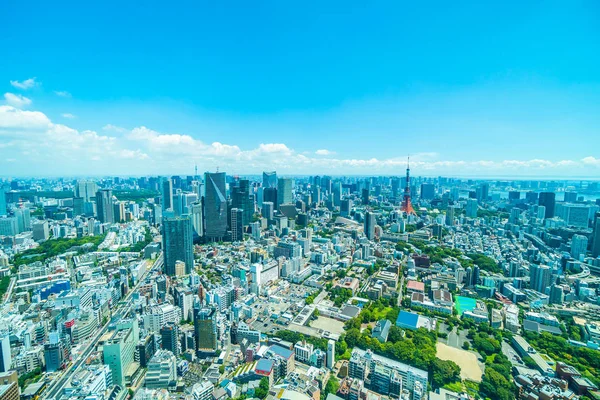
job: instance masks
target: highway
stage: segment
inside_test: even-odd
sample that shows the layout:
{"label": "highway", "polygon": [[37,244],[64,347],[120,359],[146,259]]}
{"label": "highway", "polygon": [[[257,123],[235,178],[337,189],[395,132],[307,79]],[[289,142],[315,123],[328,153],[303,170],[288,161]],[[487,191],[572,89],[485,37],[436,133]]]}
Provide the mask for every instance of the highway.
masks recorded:
{"label": "highway", "polygon": [[61,393],[64,388],[69,382],[71,377],[75,374],[85,361],[95,349],[98,341],[106,332],[111,322],[118,320],[128,314],[131,309],[131,296],[145,279],[149,273],[163,267],[163,257],[161,253],[151,268],[147,270],[143,277],[127,294],[115,311],[111,319],[91,338],[87,342],[87,346],[81,353],[76,362],[70,364],[60,377],[49,385],[42,396],[42,399],[55,399],[57,395]]}
{"label": "highway", "polygon": [[12,277],[10,281],[9,287],[4,296],[2,304],[4,305],[8,303],[10,301],[12,294],[13,291],[16,284],[17,279],[16,277]]}

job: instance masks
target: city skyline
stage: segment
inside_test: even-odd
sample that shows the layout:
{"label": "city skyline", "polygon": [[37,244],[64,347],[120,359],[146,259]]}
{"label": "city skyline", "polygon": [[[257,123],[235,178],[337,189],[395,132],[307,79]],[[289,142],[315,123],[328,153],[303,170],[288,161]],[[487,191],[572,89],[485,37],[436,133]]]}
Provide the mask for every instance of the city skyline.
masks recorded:
{"label": "city skyline", "polygon": [[[599,28],[592,18],[596,4],[530,4],[440,6],[435,10],[389,3],[380,7],[356,7],[339,12],[340,5],[312,5],[301,11],[275,3],[255,8],[240,5],[237,14],[219,6],[191,6],[176,17],[150,9],[142,10],[112,3],[100,10],[88,5],[67,10],[41,4],[32,12],[17,4],[4,4],[0,22],[9,29],[3,41],[5,65],[0,74],[0,172],[1,176],[120,175],[186,174],[197,164],[202,171],[222,170],[232,174],[256,174],[272,169],[288,175],[402,175],[409,153],[414,176],[595,178],[600,170],[600,156],[593,150],[600,147],[600,73]],[[127,17],[134,16],[148,24],[167,28],[153,33]],[[52,21],[69,22],[69,28],[60,28]],[[353,28],[358,24],[365,24],[359,36]],[[94,22],[84,18],[89,12],[96,15]],[[68,38],[68,46],[52,46]]]}

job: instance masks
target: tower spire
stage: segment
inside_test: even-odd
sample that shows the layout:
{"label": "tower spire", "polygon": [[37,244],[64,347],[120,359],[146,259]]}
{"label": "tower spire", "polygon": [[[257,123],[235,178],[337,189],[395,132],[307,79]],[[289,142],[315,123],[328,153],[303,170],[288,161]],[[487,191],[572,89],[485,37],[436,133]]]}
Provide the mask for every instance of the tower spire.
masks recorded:
{"label": "tower spire", "polygon": [[407,160],[406,179],[406,183],[404,191],[403,201],[401,206],[401,210],[405,212],[408,216],[410,214],[417,215],[412,205],[411,199],[410,188],[410,169],[409,165],[410,159],[409,155]]}

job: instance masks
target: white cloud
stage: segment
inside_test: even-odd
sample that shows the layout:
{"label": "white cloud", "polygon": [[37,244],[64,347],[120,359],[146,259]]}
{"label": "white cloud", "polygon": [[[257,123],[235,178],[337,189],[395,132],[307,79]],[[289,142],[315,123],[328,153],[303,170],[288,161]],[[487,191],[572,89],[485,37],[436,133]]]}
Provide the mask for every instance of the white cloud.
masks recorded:
{"label": "white cloud", "polygon": [[[17,174],[109,174],[113,173],[152,174],[185,173],[197,163],[202,170],[213,170],[217,167],[229,173],[259,173],[264,170],[276,170],[283,174],[366,174],[403,175],[406,167],[406,157],[383,158],[367,157],[346,158],[324,149],[302,152],[298,152],[283,143],[261,143],[245,149],[233,143],[208,142],[184,133],[163,133],[144,126],[128,129],[110,124],[103,127],[101,131],[86,130],[80,131],[64,124],[54,123],[42,112],[23,110],[13,106],[1,105],[0,112],[0,170],[7,159],[15,159],[20,169],[4,164],[4,171]],[[592,156],[571,160],[550,160],[538,158],[497,160],[446,160],[436,153],[417,153],[412,155],[410,164],[414,175],[439,175],[488,176],[493,174],[564,176],[570,174],[595,176],[599,171],[600,159]]]}
{"label": "white cloud", "polygon": [[70,98],[71,96],[71,94],[69,92],[65,91],[54,91],[55,94],[60,97]]}
{"label": "white cloud", "polygon": [[19,94],[7,93],[3,94],[7,104],[18,108],[22,108],[31,105],[32,100]]}
{"label": "white cloud", "polygon": [[38,81],[37,83],[35,76],[34,78],[30,78],[23,81],[11,80],[10,83],[13,87],[24,90],[27,90],[34,87],[38,85]]}
{"label": "white cloud", "polygon": [[71,119],[75,119],[76,117],[76,116],[70,113],[64,113],[60,115],[64,118]]}
{"label": "white cloud", "polygon": [[0,128],[17,130],[40,129],[46,129],[51,126],[51,122],[45,114],[37,111],[26,111],[10,106],[0,106]]}
{"label": "white cloud", "polygon": [[325,149],[318,149],[320,150],[316,150],[315,153],[316,155],[325,156],[331,155],[335,154],[335,152]]}

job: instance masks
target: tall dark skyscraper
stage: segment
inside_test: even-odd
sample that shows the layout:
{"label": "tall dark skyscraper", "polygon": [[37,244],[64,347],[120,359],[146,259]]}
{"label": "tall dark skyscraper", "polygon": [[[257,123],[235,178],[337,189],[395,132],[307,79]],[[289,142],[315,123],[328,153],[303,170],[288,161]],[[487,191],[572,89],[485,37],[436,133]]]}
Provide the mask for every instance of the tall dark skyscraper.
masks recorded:
{"label": "tall dark skyscraper", "polygon": [[177,324],[173,323],[168,323],[167,325],[163,326],[160,330],[161,339],[162,343],[162,348],[166,350],[170,351],[176,356],[180,355],[179,334],[179,328]]}
{"label": "tall dark skyscraper", "polygon": [[231,240],[234,242],[243,240],[243,210],[236,208],[231,208]]}
{"label": "tall dark skyscraper", "polygon": [[191,217],[187,214],[179,217],[163,217],[163,244],[165,273],[170,276],[174,276],[176,273],[175,262],[180,261],[185,262],[185,273],[190,274],[194,266],[193,251],[193,230]]}
{"label": "tall dark skyscraper", "polygon": [[249,181],[243,179],[235,182],[231,189],[231,193],[232,207],[242,210],[242,221],[243,226],[247,226],[251,222],[254,212],[254,196],[251,192]]}
{"label": "tall dark skyscraper", "polygon": [[541,192],[539,195],[539,205],[545,206],[545,218],[553,218],[555,214],[555,203],[556,205],[555,196],[555,192]]}
{"label": "tall dark skyscraper", "polygon": [[481,185],[477,187],[476,192],[477,199],[480,203],[488,201],[489,195],[489,184],[487,183],[482,183]]}
{"label": "tall dark skyscraper", "polygon": [[274,171],[270,172],[263,172],[263,182],[262,184],[263,188],[276,188],[277,186],[277,173]]}
{"label": "tall dark skyscraper", "polygon": [[367,237],[369,240],[373,240],[375,236],[376,217],[374,213],[368,210],[365,214],[364,228],[364,232]]}
{"label": "tall dark skyscraper", "polygon": [[112,191],[109,189],[100,189],[96,194],[96,200],[98,219],[103,223],[115,223],[114,214],[114,208],[112,196]]}
{"label": "tall dark skyscraper", "polygon": [[599,256],[600,256],[600,212],[596,212],[595,215],[593,223],[592,247],[592,256],[595,258]]}
{"label": "tall dark skyscraper", "polygon": [[228,211],[226,195],[226,175],[224,172],[210,173],[205,173],[205,234],[206,240],[210,242],[215,241],[220,241],[224,239],[227,233]]}
{"label": "tall dark skyscraper", "polygon": [[194,305],[194,331],[197,351],[214,352],[217,348],[216,310],[209,308],[202,308],[199,302]]}
{"label": "tall dark skyscraper", "polygon": [[162,206],[162,211],[173,208],[173,181],[169,178],[163,181],[161,186]]}
{"label": "tall dark skyscraper", "polygon": [[422,183],[421,186],[421,191],[420,195],[421,199],[430,200],[434,198],[435,196],[435,185],[431,183]]}

